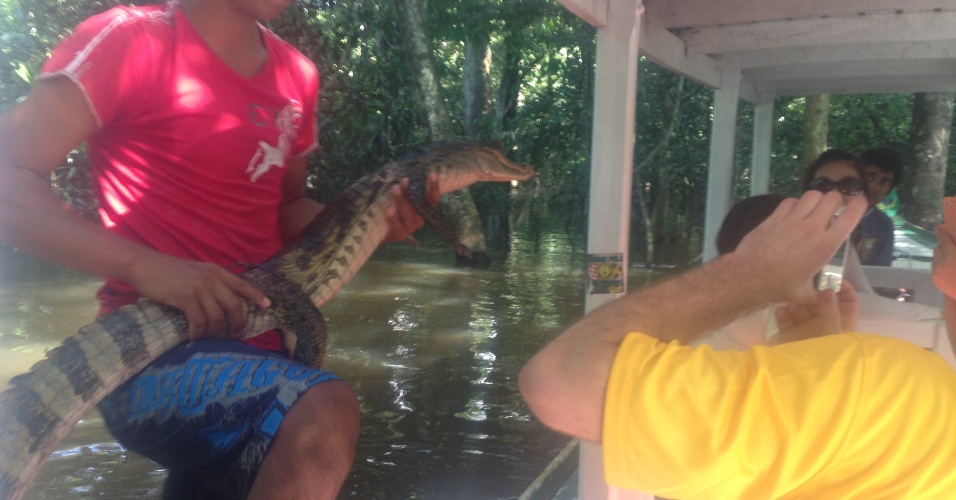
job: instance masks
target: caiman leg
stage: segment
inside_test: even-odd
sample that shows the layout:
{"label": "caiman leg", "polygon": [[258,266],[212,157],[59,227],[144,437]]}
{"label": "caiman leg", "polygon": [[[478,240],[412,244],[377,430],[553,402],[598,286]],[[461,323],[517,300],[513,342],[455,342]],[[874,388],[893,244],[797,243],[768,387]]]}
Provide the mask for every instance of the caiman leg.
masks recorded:
{"label": "caiman leg", "polygon": [[446,221],[437,208],[430,205],[427,199],[427,170],[410,177],[409,190],[409,198],[416,211],[442,238],[448,244],[460,255],[467,257],[471,257],[471,250],[458,239],[456,232]]}
{"label": "caiman leg", "polygon": [[276,272],[271,272],[259,266],[244,272],[242,275],[269,297],[272,302],[269,312],[277,319],[286,351],[295,361],[320,369],[327,349],[327,332],[324,318],[319,310],[297,284],[285,278]]}

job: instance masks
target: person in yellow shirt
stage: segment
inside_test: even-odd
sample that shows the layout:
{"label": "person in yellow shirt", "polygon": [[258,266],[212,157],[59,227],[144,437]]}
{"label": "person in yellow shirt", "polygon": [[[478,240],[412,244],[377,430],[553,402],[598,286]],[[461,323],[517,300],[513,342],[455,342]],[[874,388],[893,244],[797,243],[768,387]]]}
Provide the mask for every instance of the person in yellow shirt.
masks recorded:
{"label": "person in yellow shirt", "polygon": [[[949,498],[956,486],[956,373],[938,356],[903,341],[879,336],[844,332],[838,300],[832,291],[816,292],[810,280],[845,241],[867,207],[862,197],[848,201],[839,217],[833,218],[844,201],[838,193],[807,192],[799,199],[787,199],[733,251],[684,274],[629,295],[590,314],[556,338],[529,361],[519,376],[520,391],[537,417],[549,427],[579,438],[603,444],[606,481],[611,485],[675,499],[864,498]],[[807,340],[740,351],[715,351],[706,346],[688,347],[698,335],[771,303],[789,303],[791,315],[781,326]]]}

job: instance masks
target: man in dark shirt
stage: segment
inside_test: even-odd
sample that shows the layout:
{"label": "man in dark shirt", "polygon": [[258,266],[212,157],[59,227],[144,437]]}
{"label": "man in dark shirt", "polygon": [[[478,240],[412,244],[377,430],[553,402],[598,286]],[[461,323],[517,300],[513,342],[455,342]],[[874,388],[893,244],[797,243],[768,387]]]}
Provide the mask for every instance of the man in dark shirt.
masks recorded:
{"label": "man in dark shirt", "polygon": [[865,169],[869,208],[853,235],[853,242],[863,265],[890,266],[893,258],[894,230],[892,219],[875,206],[886,197],[899,181],[903,172],[903,166],[899,155],[887,148],[876,148],[865,152],[860,156]]}

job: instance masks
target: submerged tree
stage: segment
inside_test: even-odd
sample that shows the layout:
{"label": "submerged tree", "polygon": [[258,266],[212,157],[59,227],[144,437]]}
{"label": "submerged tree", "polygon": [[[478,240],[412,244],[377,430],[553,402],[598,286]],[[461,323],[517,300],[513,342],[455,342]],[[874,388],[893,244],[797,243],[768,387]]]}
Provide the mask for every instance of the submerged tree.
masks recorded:
{"label": "submerged tree", "polygon": [[[407,62],[412,71],[412,79],[419,110],[427,123],[430,138],[434,141],[449,141],[457,137],[442,93],[442,89],[427,22],[424,0],[395,0],[395,6],[398,14],[399,28]],[[442,209],[461,242],[471,249],[472,255],[468,257],[458,256],[459,263],[482,267],[490,264],[483,227],[469,189],[465,188],[445,195],[442,200]]]}

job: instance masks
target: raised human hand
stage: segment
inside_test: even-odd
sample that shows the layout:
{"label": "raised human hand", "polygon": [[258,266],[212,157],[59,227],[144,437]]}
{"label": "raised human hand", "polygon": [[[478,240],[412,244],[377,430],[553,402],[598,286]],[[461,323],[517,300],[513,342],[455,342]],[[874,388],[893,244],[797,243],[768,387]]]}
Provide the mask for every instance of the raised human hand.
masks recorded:
{"label": "raised human hand", "polygon": [[840,292],[835,293],[832,289],[817,292],[815,304],[788,303],[777,307],[774,312],[779,331],[778,336],[779,343],[791,342],[856,330],[859,308],[857,296],[852,286],[844,280]]}
{"label": "raised human hand", "polygon": [[[424,221],[415,209],[409,197],[410,179],[404,177],[399,183],[391,188],[394,205],[386,212],[386,219],[390,229],[383,241],[388,242],[394,242],[403,241],[424,225]],[[440,188],[437,174],[431,173],[427,177],[426,197],[431,206],[437,206],[441,198]]]}
{"label": "raised human hand", "polygon": [[798,199],[791,198],[783,201],[769,217],[743,239],[734,254],[747,265],[741,269],[749,283],[759,283],[765,302],[796,303],[811,306],[817,302],[817,296],[811,282],[813,277],[832,257],[857,225],[867,207],[865,197],[852,197],[839,216],[835,217],[844,202],[842,196],[836,191],[824,194],[816,191],[808,191]]}
{"label": "raised human hand", "polygon": [[247,299],[266,309],[271,303],[267,297],[249,282],[221,267],[213,264],[182,259],[161,254],[155,254],[148,260],[135,267],[128,281],[146,298],[180,309],[186,316],[190,328],[189,335],[191,341],[206,338],[236,338],[245,326],[246,321],[243,299]]}

